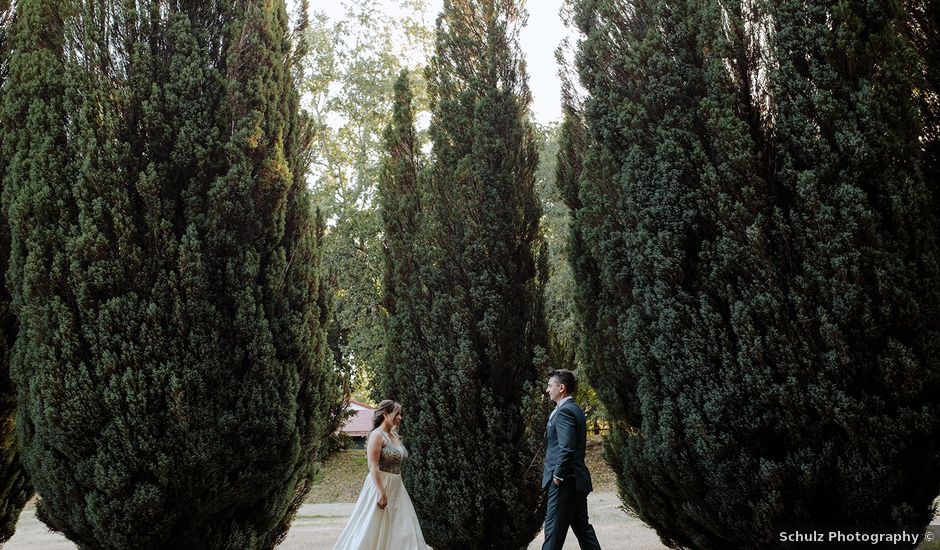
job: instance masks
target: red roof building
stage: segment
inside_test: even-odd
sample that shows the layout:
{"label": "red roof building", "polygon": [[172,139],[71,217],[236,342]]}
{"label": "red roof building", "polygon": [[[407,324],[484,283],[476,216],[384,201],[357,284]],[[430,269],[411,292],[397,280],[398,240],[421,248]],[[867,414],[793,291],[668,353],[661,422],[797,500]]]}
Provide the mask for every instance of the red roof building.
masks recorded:
{"label": "red roof building", "polygon": [[366,438],[373,429],[373,415],[376,409],[369,405],[354,400],[350,400],[347,410],[351,409],[356,412],[349,417],[343,426],[342,431],[352,438]]}

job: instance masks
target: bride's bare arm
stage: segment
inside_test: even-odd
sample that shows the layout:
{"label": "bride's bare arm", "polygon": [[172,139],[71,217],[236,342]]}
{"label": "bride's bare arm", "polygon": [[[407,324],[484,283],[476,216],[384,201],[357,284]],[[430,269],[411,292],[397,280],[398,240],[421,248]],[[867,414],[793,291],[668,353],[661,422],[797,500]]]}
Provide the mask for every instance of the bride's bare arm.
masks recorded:
{"label": "bride's bare arm", "polygon": [[369,471],[375,485],[379,492],[380,496],[378,503],[377,503],[380,508],[384,509],[387,504],[387,495],[379,473],[379,461],[381,452],[383,445],[383,438],[376,430],[370,433],[367,445],[367,456]]}

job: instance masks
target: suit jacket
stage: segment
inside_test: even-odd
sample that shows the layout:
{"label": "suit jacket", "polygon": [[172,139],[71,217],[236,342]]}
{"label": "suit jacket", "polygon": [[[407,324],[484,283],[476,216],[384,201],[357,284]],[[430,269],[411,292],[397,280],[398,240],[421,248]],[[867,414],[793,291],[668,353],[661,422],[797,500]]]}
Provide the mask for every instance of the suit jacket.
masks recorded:
{"label": "suit jacket", "polygon": [[547,444],[542,483],[543,489],[552,482],[553,476],[566,480],[573,477],[578,492],[589,492],[593,490],[590,474],[585,463],[586,439],[586,419],[584,413],[573,399],[569,399],[560,406],[547,424],[546,435]]}

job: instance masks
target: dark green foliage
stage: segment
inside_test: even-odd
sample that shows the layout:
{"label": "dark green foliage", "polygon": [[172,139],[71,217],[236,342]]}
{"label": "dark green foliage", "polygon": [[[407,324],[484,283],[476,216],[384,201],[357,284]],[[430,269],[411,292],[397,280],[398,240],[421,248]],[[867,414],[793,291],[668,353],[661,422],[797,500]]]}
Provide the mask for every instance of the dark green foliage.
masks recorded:
{"label": "dark green foliage", "polygon": [[[19,447],[15,435],[16,392],[9,374],[10,355],[17,332],[17,323],[6,287],[0,288],[0,316],[3,332],[0,342],[0,406],[0,545],[13,535],[21,509],[32,494],[32,488],[25,470],[22,466]],[[0,231],[0,236],[3,240],[0,252],[6,259],[9,245],[9,236],[5,225]]]}
{"label": "dark green foliage", "polygon": [[[10,355],[18,330],[17,319],[12,307],[10,295],[5,284],[0,284],[0,353],[0,545],[13,535],[20,511],[32,493],[32,489],[25,471],[21,464],[19,449],[14,435],[16,403],[16,392],[9,374]],[[8,44],[10,28],[13,17],[13,11],[9,0],[0,0],[0,94],[6,79],[9,55]],[[5,215],[0,217],[0,273],[5,272],[9,250],[9,231]],[[0,182],[6,170],[5,154],[0,148]]]}
{"label": "dark green foliage", "polygon": [[907,525],[919,530],[928,523],[940,482],[935,466],[940,458],[940,361],[937,228],[929,174],[937,159],[918,144],[924,133],[917,107],[918,57],[902,38],[909,19],[898,2],[795,2],[729,4],[720,2],[583,0],[575,2],[575,20],[584,37],[576,61],[587,96],[582,110],[570,105],[559,162],[559,185],[574,213],[571,247],[589,374],[615,423],[606,446],[607,458],[617,472],[622,500],[675,548],[769,548],[779,544],[776,534],[787,526],[840,525]]}
{"label": "dark green foliage", "polygon": [[433,113],[430,131],[434,155],[429,170],[418,173],[407,88],[399,81],[395,121],[387,135],[390,151],[382,195],[389,239],[390,344],[384,379],[386,394],[404,404],[403,433],[413,455],[403,472],[429,544],[438,549],[493,548],[524,549],[539,530],[544,517],[540,480],[545,411],[540,393],[547,374],[543,293],[546,277],[546,251],[539,230],[540,208],[534,186],[538,144],[527,118],[530,95],[515,38],[522,17],[517,2],[505,0],[447,0],[438,22],[436,52],[427,72]]}
{"label": "dark green foliage", "polygon": [[19,1],[14,52],[3,110],[5,155],[10,159],[3,204],[11,222],[12,249],[8,279],[22,321],[12,366],[19,393],[18,429],[26,466],[41,497],[39,517],[83,548],[272,548],[284,535],[309,485],[331,395],[323,330],[326,302],[319,283],[318,226],[304,182],[310,136],[307,122],[301,114],[283,1],[121,3],[99,13],[99,2]]}

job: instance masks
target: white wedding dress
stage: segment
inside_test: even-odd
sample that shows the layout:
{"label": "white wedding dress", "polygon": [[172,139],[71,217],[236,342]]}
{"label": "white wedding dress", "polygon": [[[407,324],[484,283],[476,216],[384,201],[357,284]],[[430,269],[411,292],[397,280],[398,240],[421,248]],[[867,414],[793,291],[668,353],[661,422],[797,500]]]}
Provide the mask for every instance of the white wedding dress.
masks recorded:
{"label": "white wedding dress", "polygon": [[379,463],[379,476],[386,491],[388,502],[384,510],[378,507],[379,492],[371,474],[367,474],[364,484],[349,520],[335,545],[333,550],[426,550],[427,548],[412,502],[402,482],[401,465],[408,455],[404,445],[394,446],[389,437],[383,430],[379,429],[385,444],[381,451]]}

